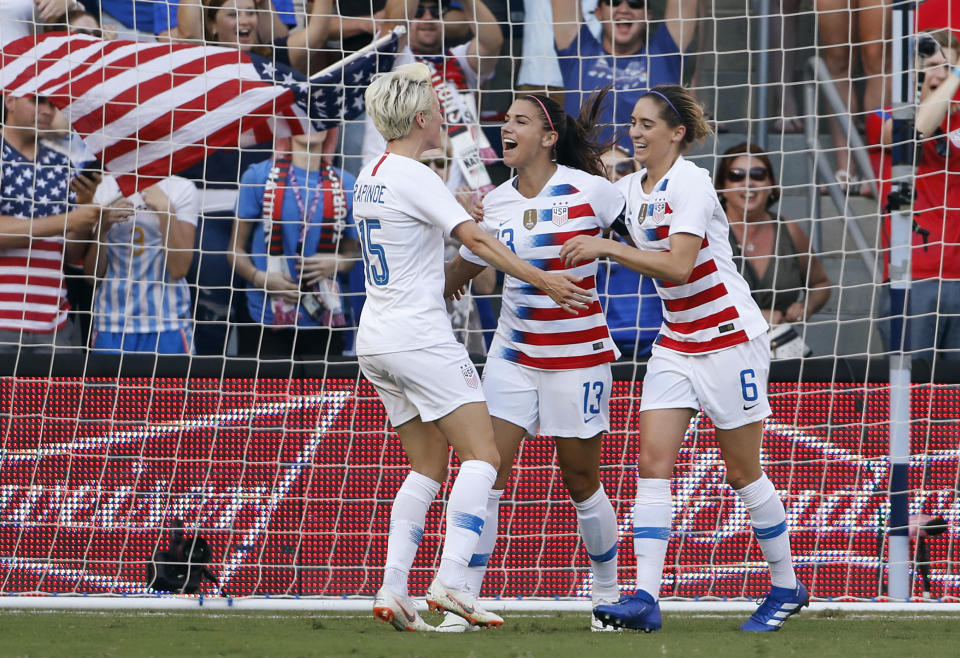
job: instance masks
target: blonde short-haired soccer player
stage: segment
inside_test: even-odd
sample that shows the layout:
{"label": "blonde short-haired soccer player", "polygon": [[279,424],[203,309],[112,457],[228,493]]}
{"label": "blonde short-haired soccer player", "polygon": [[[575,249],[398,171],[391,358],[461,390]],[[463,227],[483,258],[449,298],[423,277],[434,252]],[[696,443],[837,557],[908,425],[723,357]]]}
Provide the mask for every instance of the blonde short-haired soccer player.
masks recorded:
{"label": "blonde short-haired soccer player", "polygon": [[440,568],[426,595],[431,608],[452,612],[479,626],[499,626],[503,619],[480,606],[466,584],[466,570],[485,522],[486,502],[500,463],[479,378],[462,344],[456,341],[444,303],[443,233],[451,234],[490,264],[539,288],[572,313],[587,306],[589,294],[575,285],[576,276],[546,273],[524,262],[477,225],[432,170],[418,160],[423,151],[441,146],[442,112],[426,66],[414,62],[376,78],[365,93],[366,111],[387,142],[387,151],[362,169],[354,188],[354,214],[365,260],[366,296],[355,345],[361,370],[377,391],[411,464],[411,470],[395,497],[392,508],[384,580],[374,602],[374,615],[401,630],[431,630],[417,613],[407,593],[407,578],[422,534],[426,512],[447,475],[448,445],[453,447],[462,465],[448,498],[445,536]]}

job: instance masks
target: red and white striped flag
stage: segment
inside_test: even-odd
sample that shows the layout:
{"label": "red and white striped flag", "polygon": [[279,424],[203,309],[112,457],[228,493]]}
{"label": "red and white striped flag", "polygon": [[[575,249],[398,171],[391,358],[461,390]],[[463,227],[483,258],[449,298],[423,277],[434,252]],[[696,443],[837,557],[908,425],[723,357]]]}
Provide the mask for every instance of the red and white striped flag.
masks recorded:
{"label": "red and white striped flag", "polygon": [[4,47],[0,56],[0,89],[15,96],[38,95],[46,97],[63,112],[90,150],[117,178],[126,196],[203,159],[209,149],[250,145],[307,131],[309,123],[306,109],[297,103],[292,88],[263,79],[249,57],[237,49],[200,45],[123,41],[105,41],[81,34],[52,33],[18,39]]}

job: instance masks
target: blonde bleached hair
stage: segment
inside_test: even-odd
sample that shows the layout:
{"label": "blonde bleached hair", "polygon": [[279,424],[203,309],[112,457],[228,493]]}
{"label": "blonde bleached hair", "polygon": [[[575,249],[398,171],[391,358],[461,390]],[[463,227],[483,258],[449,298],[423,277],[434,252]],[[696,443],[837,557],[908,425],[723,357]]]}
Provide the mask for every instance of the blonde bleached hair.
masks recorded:
{"label": "blonde bleached hair", "polygon": [[415,117],[419,112],[423,112],[427,120],[433,117],[434,90],[431,81],[430,69],[424,63],[411,63],[399,67],[392,71],[376,76],[365,92],[366,110],[378,130],[387,142],[405,137],[410,133]]}

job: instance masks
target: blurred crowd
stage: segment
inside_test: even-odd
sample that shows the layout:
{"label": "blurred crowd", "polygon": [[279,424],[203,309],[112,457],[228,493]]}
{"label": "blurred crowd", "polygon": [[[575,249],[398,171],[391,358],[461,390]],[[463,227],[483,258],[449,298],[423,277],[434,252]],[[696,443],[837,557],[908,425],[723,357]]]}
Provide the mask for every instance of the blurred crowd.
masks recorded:
{"label": "blurred crowd", "polygon": [[[352,210],[354,177],[363,164],[381,153],[385,144],[367,120],[345,121],[333,129],[217,153],[125,199],[111,174],[84,167],[83,145],[58,109],[45,97],[14,97],[4,91],[0,176],[0,352],[14,354],[51,348],[251,356],[267,359],[321,360],[350,355],[366,283]],[[407,28],[394,63],[421,61],[431,67],[449,132],[443,147],[422,157],[467,209],[511,173],[501,164],[498,118],[516,91],[537,90],[551,95],[573,116],[596,89],[613,87],[598,129],[610,146],[602,160],[611,181],[636,171],[626,127],[635,101],[657,83],[682,83],[709,97],[711,87],[699,66],[721,24],[724,3],[673,0],[0,0],[0,47],[35,32],[66,31],[108,39],[171,40],[242,49],[312,75],[334,64],[399,24]],[[908,347],[921,354],[936,349],[960,359],[960,184],[960,134],[954,98],[960,85],[957,39],[951,31],[960,21],[956,0],[929,0],[920,5],[918,28],[932,31],[938,45],[935,55],[916,62],[923,76],[916,127],[923,137],[916,186],[911,314],[915,319]],[[836,177],[848,194],[878,194],[852,168],[842,120],[869,140],[881,200],[889,191],[892,133],[890,86],[891,11],[883,0],[784,0],[775,14],[771,77],[778,95],[769,111],[780,136],[802,130],[793,57],[797,15],[814,10],[822,56],[851,114],[828,122],[832,137]],[[771,155],[749,140],[726,149],[716,158],[715,185],[730,221],[730,247],[769,321],[775,358],[809,355],[801,325],[825,307],[834,288],[802,225],[779,210],[781,193]],[[611,263],[601,268],[598,288],[614,338],[627,359],[644,359],[663,320],[652,282]],[[496,326],[499,279],[493,270],[476,279],[469,294],[448,304],[452,322],[471,352],[483,354]]]}

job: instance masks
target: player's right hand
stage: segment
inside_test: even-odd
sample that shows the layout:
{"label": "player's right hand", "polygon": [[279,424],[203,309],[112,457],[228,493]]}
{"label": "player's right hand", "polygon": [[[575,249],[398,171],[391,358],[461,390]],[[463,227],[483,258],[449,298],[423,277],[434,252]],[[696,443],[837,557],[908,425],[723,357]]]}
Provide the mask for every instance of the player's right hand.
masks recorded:
{"label": "player's right hand", "polygon": [[580,311],[588,308],[593,301],[592,293],[576,285],[583,278],[564,272],[556,273],[544,272],[543,277],[543,283],[538,287],[570,315],[578,315]]}

